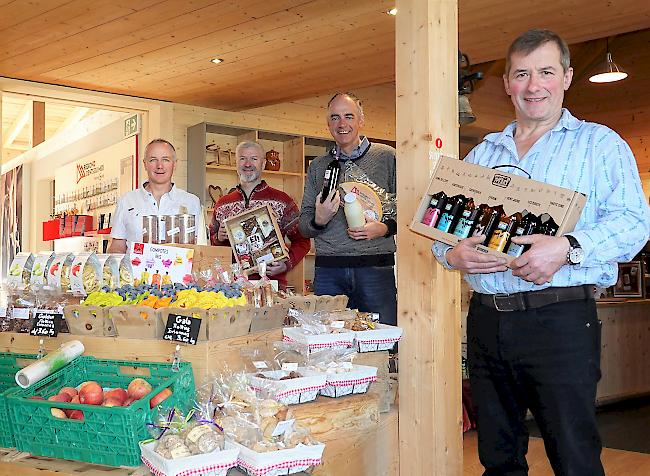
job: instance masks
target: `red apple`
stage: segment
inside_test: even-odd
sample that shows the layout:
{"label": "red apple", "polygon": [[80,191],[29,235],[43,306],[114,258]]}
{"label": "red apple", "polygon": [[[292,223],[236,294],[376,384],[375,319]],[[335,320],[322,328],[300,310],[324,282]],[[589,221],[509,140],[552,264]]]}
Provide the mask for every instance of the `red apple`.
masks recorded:
{"label": "red apple", "polygon": [[80,400],[79,395],[75,395],[71,400],[70,403],[74,403],[79,404],[80,402]]}
{"label": "red apple", "polygon": [[122,406],[122,401],[116,398],[112,397],[107,397],[102,404],[104,406],[109,407]]}
{"label": "red apple", "polygon": [[100,405],[103,401],[104,396],[103,394],[103,390],[101,386],[95,382],[89,382],[84,385],[80,388],[79,395],[79,399],[81,404]]}
{"label": "red apple", "polygon": [[119,400],[121,406],[128,397],[127,391],[121,388],[115,388],[105,393],[105,399],[113,398]]}
{"label": "red apple", "polygon": [[73,419],[83,421],[84,419],[84,415],[82,411],[80,410],[73,410],[70,412],[69,419]]}
{"label": "red apple", "polygon": [[127,390],[128,396],[135,400],[142,398],[152,391],[152,386],[145,380],[141,378],[135,378],[129,383]]}
{"label": "red apple", "polygon": [[77,395],[78,395],[78,391],[75,388],[71,387],[63,387],[59,392],[59,394],[64,393],[68,394],[71,398]]}
{"label": "red apple", "polygon": [[48,398],[49,401],[64,402],[69,402],[71,401],[71,397],[67,394],[63,393],[65,394],[60,394],[54,395]]}
{"label": "red apple", "polygon": [[156,395],[150,399],[150,408],[153,408],[158,405],[164,400],[170,396],[172,395],[172,391],[168,388],[165,388],[160,392]]}
{"label": "red apple", "polygon": [[135,400],[129,397],[124,402],[122,406],[126,407],[127,406],[131,405],[131,404]]}

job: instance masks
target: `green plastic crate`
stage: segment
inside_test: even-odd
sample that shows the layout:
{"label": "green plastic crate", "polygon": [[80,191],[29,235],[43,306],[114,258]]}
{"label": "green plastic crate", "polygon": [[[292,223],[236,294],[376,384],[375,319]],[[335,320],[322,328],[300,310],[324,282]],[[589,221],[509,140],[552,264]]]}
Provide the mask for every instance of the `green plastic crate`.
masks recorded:
{"label": "green plastic crate", "polygon": [[[83,461],[91,463],[115,466],[140,466],[139,441],[150,437],[145,424],[156,420],[158,409],[149,409],[149,400],[168,386],[174,393],[162,402],[162,408],[167,409],[174,406],[186,411],[193,405],[195,398],[195,389],[191,363],[182,362],[178,372],[174,372],[170,364],[96,359],[92,357],[79,357],[61,370],[26,389],[12,391],[7,396],[17,449],[35,455]],[[27,397],[38,395],[46,399],[67,386],[76,387],[84,381],[95,381],[105,388],[126,388],[134,377],[142,377],[152,385],[153,389],[148,395],[126,407],[108,407],[36,400],[31,400]],[[58,419],[51,414],[51,408],[83,410],[85,420]]]}
{"label": "green plastic crate", "polygon": [[3,353],[0,353],[0,447],[7,448],[13,448],[16,446],[10,421],[7,400],[5,394],[18,387],[15,381],[15,376],[16,372],[37,359],[37,354]]}

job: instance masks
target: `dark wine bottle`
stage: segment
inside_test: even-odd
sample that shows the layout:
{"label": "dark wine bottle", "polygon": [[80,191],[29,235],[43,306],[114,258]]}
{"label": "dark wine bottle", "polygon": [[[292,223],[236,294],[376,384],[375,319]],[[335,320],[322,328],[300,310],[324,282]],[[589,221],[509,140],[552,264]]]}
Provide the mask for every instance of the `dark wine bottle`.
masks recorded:
{"label": "dark wine bottle", "polygon": [[325,171],[324,176],[323,189],[322,189],[320,202],[324,203],[326,199],[331,193],[337,189],[339,181],[340,171],[340,166],[338,158],[335,157],[328,165]]}

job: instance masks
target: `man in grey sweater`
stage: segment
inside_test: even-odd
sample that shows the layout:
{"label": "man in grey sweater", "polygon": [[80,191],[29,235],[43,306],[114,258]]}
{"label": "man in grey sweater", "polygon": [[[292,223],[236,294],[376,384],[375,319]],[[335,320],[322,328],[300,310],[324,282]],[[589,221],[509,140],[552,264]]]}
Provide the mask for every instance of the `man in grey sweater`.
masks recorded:
{"label": "man in grey sweater", "polygon": [[339,193],[336,189],[321,202],[321,195],[326,167],[335,158],[339,159],[342,178],[353,164],[361,169],[374,184],[390,194],[396,193],[396,176],[395,149],[382,144],[371,144],[366,137],[359,136],[364,122],[363,110],[359,99],[349,93],[337,93],[328,103],[327,124],[337,146],[327,155],[314,159],[308,169],[300,216],[300,230],[303,235],[315,239],[316,249],[314,286],[316,295],[348,295],[349,307],[368,312],[378,312],[382,323],[396,325],[396,290],[394,272],[395,234],[397,230],[396,215],[384,215],[381,222],[367,217],[363,228],[353,230],[348,228]]}

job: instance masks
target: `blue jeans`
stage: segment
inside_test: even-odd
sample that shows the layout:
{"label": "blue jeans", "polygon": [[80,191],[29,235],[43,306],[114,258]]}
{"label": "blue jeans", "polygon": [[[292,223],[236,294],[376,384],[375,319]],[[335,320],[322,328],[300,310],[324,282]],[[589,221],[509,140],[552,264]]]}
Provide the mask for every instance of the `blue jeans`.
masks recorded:
{"label": "blue jeans", "polygon": [[348,307],[364,312],[375,312],[379,313],[381,323],[392,325],[397,325],[397,303],[395,279],[393,266],[340,268],[320,267],[315,267],[314,288],[316,295],[345,295],[349,298]]}
{"label": "blue jeans", "polygon": [[481,304],[473,297],[468,314],[468,363],[473,402],[477,412],[478,446],[480,459],[485,468],[484,476],[523,476],[529,474],[526,459],[529,435],[524,422],[527,409],[531,410],[542,434],[548,458],[555,474],[559,476],[604,476],[604,471],[600,461],[601,443],[595,419],[595,400],[597,383],[600,377],[600,361],[601,329],[593,299],[561,302],[525,311],[500,312]]}

